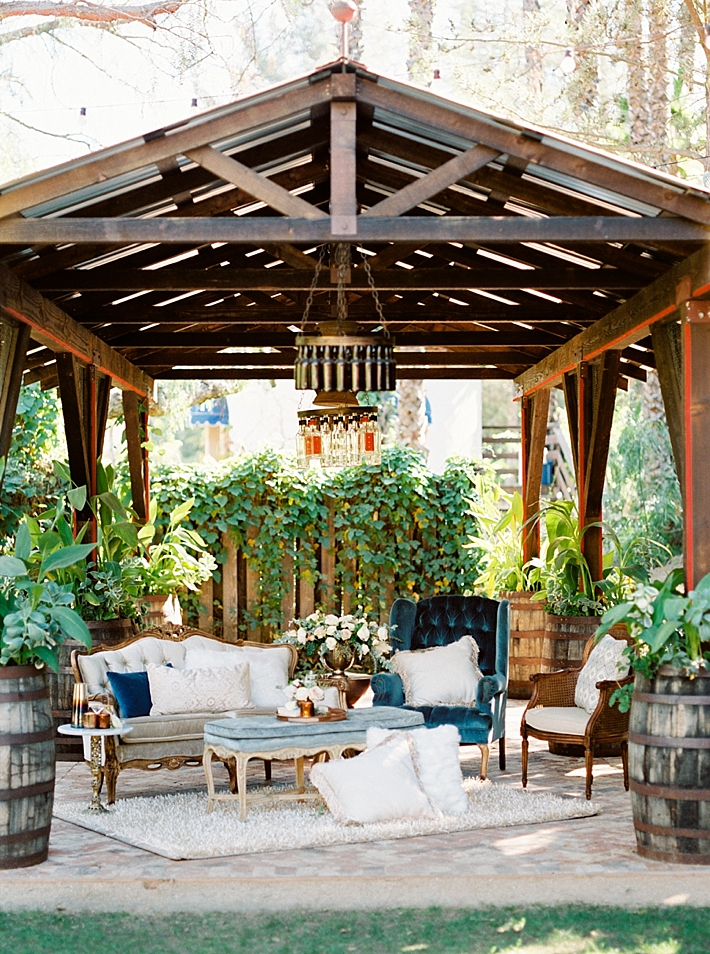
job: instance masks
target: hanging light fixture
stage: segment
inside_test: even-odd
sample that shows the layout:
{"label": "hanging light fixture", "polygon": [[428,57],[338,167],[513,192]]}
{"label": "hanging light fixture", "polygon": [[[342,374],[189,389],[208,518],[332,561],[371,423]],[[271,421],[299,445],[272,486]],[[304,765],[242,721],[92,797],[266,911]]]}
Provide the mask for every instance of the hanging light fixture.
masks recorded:
{"label": "hanging light fixture", "polygon": [[[299,390],[316,390],[315,410],[299,412],[299,432],[297,438],[297,455],[300,466],[334,468],[363,462],[373,464],[380,462],[381,435],[377,421],[378,407],[358,405],[357,393],[394,390],[396,381],[393,339],[389,335],[369,263],[363,254],[363,264],[383,335],[359,335],[357,323],[348,320],[345,286],[350,277],[350,245],[339,242],[334,248],[332,272],[337,282],[337,320],[319,323],[320,335],[301,335],[296,339],[297,353],[294,369],[295,387]],[[323,260],[323,248],[316,266],[303,316],[302,327],[307,324]]]}

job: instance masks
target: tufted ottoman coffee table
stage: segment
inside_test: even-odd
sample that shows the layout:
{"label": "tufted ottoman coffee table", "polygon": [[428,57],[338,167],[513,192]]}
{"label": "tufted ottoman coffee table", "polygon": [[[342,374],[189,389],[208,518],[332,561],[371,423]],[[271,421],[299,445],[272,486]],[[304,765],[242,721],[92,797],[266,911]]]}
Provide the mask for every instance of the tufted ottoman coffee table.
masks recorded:
{"label": "tufted ottoman coffee table", "polygon": [[[371,726],[400,729],[424,725],[422,713],[393,707],[382,706],[347,711],[346,719],[340,722],[302,724],[281,721],[275,716],[255,716],[213,721],[205,724],[203,762],[208,793],[208,811],[211,811],[215,802],[239,799],[241,820],[246,819],[247,805],[279,798],[303,798],[305,791],[303,757],[326,754],[333,759],[340,758],[345,750],[352,749],[361,751],[365,749],[367,728]],[[272,760],[294,759],[297,786],[291,790],[247,798],[246,774],[248,762],[253,758]],[[238,793],[215,794],[212,770],[212,756],[225,761],[235,760],[238,786]]]}

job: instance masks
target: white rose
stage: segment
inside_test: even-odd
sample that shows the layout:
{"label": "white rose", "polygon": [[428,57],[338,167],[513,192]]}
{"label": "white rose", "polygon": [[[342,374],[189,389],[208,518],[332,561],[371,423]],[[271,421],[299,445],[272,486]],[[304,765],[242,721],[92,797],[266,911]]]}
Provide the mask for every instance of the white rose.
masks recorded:
{"label": "white rose", "polygon": [[299,701],[303,701],[308,700],[310,690],[306,687],[302,686],[297,689],[295,698]]}
{"label": "white rose", "polygon": [[321,702],[325,698],[325,694],[322,688],[316,685],[309,690],[309,695],[310,699],[314,702]]}
{"label": "white rose", "polygon": [[324,619],[325,624],[329,626],[337,626],[339,622],[339,617],[333,614],[327,614]]}
{"label": "white rose", "polygon": [[308,632],[307,637],[308,642],[314,642],[316,638],[316,634],[314,633],[309,633]]}
{"label": "white rose", "polygon": [[322,638],[326,636],[326,628],[323,626],[318,626],[314,631],[314,635],[319,638]]}
{"label": "white rose", "polygon": [[388,641],[388,630],[386,626],[382,626],[377,629],[377,636],[380,641]]}
{"label": "white rose", "polygon": [[288,685],[283,691],[286,697],[287,701],[293,700],[295,698],[297,687],[293,685]]}
{"label": "white rose", "polygon": [[389,643],[385,643],[380,641],[376,641],[373,645],[372,649],[374,655],[385,655],[390,653],[392,648]]}
{"label": "white rose", "polygon": [[325,641],[325,644],[328,650],[331,651],[335,649],[337,645],[337,640],[332,636],[328,636]]}
{"label": "white rose", "polygon": [[360,655],[361,657],[368,654],[369,652],[369,648],[367,644],[363,643],[362,643],[360,647]]}
{"label": "white rose", "polygon": [[306,630],[300,627],[297,634],[297,639],[300,644],[305,644],[307,641],[308,634]]}
{"label": "white rose", "polygon": [[318,621],[319,619],[319,613],[317,612],[312,613],[306,618],[311,621]]}
{"label": "white rose", "polygon": [[360,628],[357,633],[358,637],[364,642],[369,641],[370,637],[370,632],[368,626],[364,623]]}
{"label": "white rose", "polygon": [[326,634],[329,636],[335,636],[337,632],[337,626],[335,625],[331,625],[326,628]]}

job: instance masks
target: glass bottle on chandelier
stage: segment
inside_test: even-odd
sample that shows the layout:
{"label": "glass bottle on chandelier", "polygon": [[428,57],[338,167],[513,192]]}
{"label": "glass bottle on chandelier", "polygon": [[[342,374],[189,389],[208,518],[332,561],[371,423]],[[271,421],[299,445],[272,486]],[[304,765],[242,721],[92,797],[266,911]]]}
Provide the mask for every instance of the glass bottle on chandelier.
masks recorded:
{"label": "glass bottle on chandelier", "polygon": [[381,436],[377,421],[378,407],[344,406],[343,407],[323,408],[299,412],[299,430],[296,441],[298,464],[302,469],[333,469],[360,464],[379,465],[381,461]]}

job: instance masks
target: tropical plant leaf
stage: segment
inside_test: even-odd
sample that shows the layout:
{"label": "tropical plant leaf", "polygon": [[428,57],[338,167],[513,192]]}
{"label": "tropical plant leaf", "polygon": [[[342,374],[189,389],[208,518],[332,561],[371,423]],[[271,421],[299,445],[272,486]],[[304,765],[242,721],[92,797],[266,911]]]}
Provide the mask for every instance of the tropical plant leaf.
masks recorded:
{"label": "tropical plant leaf", "polygon": [[15,548],[14,552],[17,559],[26,561],[29,560],[32,547],[32,543],[30,527],[25,519],[20,525],[15,540]]}
{"label": "tropical plant leaf", "polygon": [[87,558],[95,548],[95,544],[91,543],[87,544],[80,544],[66,547],[49,554],[43,561],[40,567],[38,578],[40,580],[44,579],[48,573],[71,566]]}
{"label": "tropical plant leaf", "polygon": [[32,651],[34,655],[48,666],[53,672],[58,673],[59,669],[59,662],[57,652],[46,646],[39,645],[33,647]]}
{"label": "tropical plant leaf", "polygon": [[86,505],[87,499],[87,489],[85,485],[84,485],[70,489],[67,493],[67,497],[71,506],[77,511],[82,511]]}
{"label": "tropical plant leaf", "polygon": [[22,560],[14,556],[5,555],[0,557],[0,576],[5,577],[14,578],[28,575],[27,566]]}
{"label": "tropical plant leaf", "polygon": [[53,606],[48,610],[49,614],[57,623],[66,636],[71,639],[75,639],[79,641],[88,648],[91,648],[92,642],[91,634],[86,624],[74,610],[64,606]]}

